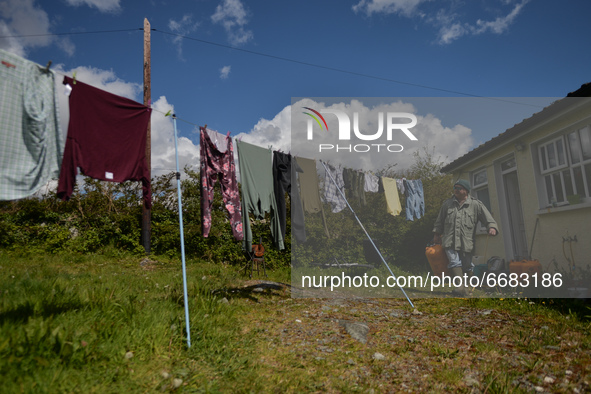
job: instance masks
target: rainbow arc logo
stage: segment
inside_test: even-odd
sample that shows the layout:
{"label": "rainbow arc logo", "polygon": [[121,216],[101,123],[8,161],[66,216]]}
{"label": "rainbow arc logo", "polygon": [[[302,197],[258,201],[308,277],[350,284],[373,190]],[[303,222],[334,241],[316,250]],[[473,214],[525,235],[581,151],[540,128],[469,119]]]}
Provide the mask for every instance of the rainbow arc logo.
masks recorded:
{"label": "rainbow arc logo", "polygon": [[[313,109],[308,107],[305,107],[303,108],[312,112],[318,116],[322,121],[323,122],[325,127],[326,127],[327,132],[329,131],[328,128],[327,123],[322,115],[317,111]],[[323,129],[322,124],[321,124],[319,119],[314,115],[308,112],[302,112],[305,114],[311,117],[317,122],[321,129],[322,130]]]}

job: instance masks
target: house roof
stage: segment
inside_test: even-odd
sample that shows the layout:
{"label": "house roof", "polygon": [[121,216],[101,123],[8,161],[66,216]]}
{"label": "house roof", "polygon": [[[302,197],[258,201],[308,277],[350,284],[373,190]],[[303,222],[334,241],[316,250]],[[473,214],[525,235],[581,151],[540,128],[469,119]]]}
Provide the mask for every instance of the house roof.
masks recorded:
{"label": "house roof", "polygon": [[[537,113],[508,129],[504,132],[484,143],[448,164],[440,169],[441,173],[447,173],[455,170],[467,163],[483,154],[503,145],[507,142],[515,139],[533,126],[539,123],[564,109],[569,106],[569,100],[561,99],[554,102]],[[591,97],[591,82],[582,85],[578,90],[568,93],[566,97]]]}

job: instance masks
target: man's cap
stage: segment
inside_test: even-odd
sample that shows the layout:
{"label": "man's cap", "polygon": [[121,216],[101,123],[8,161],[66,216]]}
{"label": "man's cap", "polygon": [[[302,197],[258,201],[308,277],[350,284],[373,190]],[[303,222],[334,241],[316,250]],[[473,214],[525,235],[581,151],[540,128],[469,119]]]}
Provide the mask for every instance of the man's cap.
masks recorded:
{"label": "man's cap", "polygon": [[459,179],[454,185],[459,185],[461,186],[469,192],[470,192],[471,186],[470,188],[470,184],[467,180],[463,179]]}

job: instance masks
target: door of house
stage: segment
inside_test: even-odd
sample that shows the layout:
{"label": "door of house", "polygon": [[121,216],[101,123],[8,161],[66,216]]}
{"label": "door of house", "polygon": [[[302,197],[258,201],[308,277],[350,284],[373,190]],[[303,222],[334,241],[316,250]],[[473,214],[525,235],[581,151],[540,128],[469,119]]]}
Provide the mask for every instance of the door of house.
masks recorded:
{"label": "door of house", "polygon": [[529,254],[528,249],[524,222],[522,208],[518,177],[515,159],[512,158],[505,161],[501,162],[501,170],[505,195],[510,234],[511,243],[511,247],[513,255],[513,259],[518,260],[527,258]]}

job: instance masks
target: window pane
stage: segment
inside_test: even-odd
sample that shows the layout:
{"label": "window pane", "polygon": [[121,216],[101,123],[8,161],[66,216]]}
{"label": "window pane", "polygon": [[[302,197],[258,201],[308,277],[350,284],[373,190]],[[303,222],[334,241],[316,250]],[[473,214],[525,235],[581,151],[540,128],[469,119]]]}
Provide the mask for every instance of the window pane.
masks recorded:
{"label": "window pane", "polygon": [[503,171],[508,170],[515,167],[516,166],[514,157],[513,159],[511,159],[501,163],[501,170]]}
{"label": "window pane", "polygon": [[557,166],[556,153],[554,144],[549,144],[547,145],[546,145],[548,157],[548,168],[552,169],[553,168]]}
{"label": "window pane", "polygon": [[484,189],[477,190],[476,193],[476,198],[482,202],[486,207],[489,211],[491,211],[490,200],[489,195],[488,188],[482,188]]}
{"label": "window pane", "polygon": [[564,165],[565,163],[565,155],[563,141],[562,139],[556,141],[556,145],[558,160],[558,165]]}
{"label": "window pane", "polygon": [[590,127],[586,127],[580,130],[579,129],[579,133],[581,141],[581,146],[584,160],[591,159],[591,131]]}
{"label": "window pane", "polygon": [[541,160],[542,162],[543,171],[545,171],[548,169],[547,165],[546,148],[547,147],[544,146],[540,147]]}
{"label": "window pane", "polygon": [[474,174],[473,185],[475,186],[485,184],[487,183],[487,173],[485,169]]}
{"label": "window pane", "polygon": [[546,189],[547,195],[547,199],[548,203],[551,203],[553,201],[554,195],[552,189],[552,180],[550,175],[546,175],[548,176],[545,176]]}
{"label": "window pane", "polygon": [[[587,182],[588,192],[589,193],[591,194],[591,164],[588,164],[584,167],[586,179]],[[587,196],[590,196],[588,193]]]}
{"label": "window pane", "polygon": [[571,176],[570,170],[566,169],[568,170],[563,171],[563,176],[566,196],[572,195],[576,193],[574,193],[573,184]]}
{"label": "window pane", "polygon": [[559,202],[564,202],[565,200],[565,196],[564,196],[562,179],[561,178],[560,173],[554,173],[552,175],[554,183],[554,187],[556,195],[556,201]]}
{"label": "window pane", "polygon": [[580,162],[580,154],[578,140],[575,132],[568,134],[568,138],[571,156],[572,163],[575,164]]}
{"label": "window pane", "polygon": [[585,190],[584,186],[583,179],[582,167],[578,166],[580,167],[574,167],[573,170],[574,178],[576,189],[576,193],[580,195],[581,196],[585,196]]}

